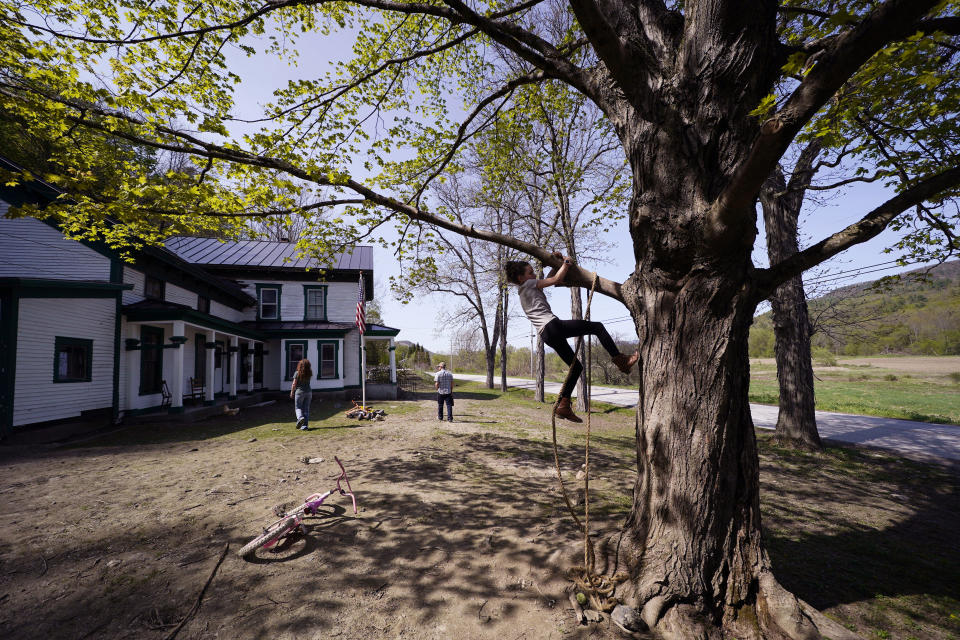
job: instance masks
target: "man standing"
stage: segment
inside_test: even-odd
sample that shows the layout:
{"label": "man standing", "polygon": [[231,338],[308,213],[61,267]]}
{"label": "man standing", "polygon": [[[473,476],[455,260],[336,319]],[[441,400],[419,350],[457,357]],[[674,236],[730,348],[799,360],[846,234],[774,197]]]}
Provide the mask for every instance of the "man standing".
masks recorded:
{"label": "man standing", "polygon": [[445,403],[447,408],[447,416],[449,421],[453,422],[452,412],[454,403],[452,391],[453,387],[453,375],[446,367],[445,362],[439,362],[435,379],[435,384],[438,394],[437,398],[438,402],[438,420],[443,421],[443,408]]}

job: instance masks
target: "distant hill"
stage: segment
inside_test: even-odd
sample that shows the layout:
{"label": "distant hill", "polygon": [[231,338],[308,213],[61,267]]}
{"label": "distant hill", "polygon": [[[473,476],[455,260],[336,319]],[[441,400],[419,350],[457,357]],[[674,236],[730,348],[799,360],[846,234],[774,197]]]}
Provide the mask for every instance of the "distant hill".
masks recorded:
{"label": "distant hill", "polygon": [[[960,259],[939,265],[929,270],[921,269],[901,274],[898,279],[886,278],[839,288],[808,302],[815,333],[813,340],[814,349],[827,349],[836,354],[851,355],[868,355],[893,353],[935,355],[960,355]],[[769,312],[755,318],[750,337],[750,356],[755,357],[773,357],[773,341],[772,317]]]}

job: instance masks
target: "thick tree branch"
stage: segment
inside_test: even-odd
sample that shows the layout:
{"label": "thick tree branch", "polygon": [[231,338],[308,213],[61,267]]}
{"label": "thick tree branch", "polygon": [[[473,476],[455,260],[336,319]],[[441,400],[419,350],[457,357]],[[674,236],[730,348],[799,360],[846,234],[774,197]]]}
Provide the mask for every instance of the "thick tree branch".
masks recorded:
{"label": "thick tree branch", "polygon": [[[341,175],[329,176],[324,170],[308,171],[286,160],[258,154],[233,146],[229,147],[206,141],[188,133],[153,123],[148,125],[162,134],[178,141],[173,143],[149,137],[113,124],[108,126],[102,120],[126,123],[135,127],[149,126],[131,115],[93,105],[78,105],[66,99],[26,86],[0,83],[0,90],[6,90],[13,98],[17,98],[17,92],[27,91],[76,110],[80,115],[66,117],[69,121],[110,136],[119,137],[139,145],[200,157],[227,161],[243,165],[278,171],[313,184],[347,189],[361,196],[366,201],[407,217],[413,220],[463,235],[505,246],[534,257],[549,266],[559,268],[562,262],[546,249],[511,236],[481,229],[437,216],[423,209],[382,194],[348,177]],[[567,283],[571,286],[590,286],[594,273],[575,266],[568,272]],[[599,278],[598,291],[622,302],[621,284],[604,278]]]}
{"label": "thick tree branch", "polygon": [[765,299],[782,283],[810,268],[857,244],[867,241],[881,233],[893,219],[909,208],[915,206],[945,190],[960,186],[960,167],[954,167],[917,183],[873,210],[857,222],[792,256],[786,260],[765,270],[759,270],[757,274],[759,300]]}
{"label": "thick tree branch", "polygon": [[[644,111],[647,119],[652,119],[655,108],[651,103],[653,97],[648,88],[652,84],[649,79],[662,75],[662,62],[667,63],[674,55],[674,34],[665,26],[665,15],[669,13],[665,7],[656,7],[657,1],[647,1],[627,4],[619,0],[571,0],[571,5],[581,27],[594,45],[594,49],[623,93],[630,98],[633,105],[645,105]],[[646,23],[638,22],[646,18]]]}
{"label": "thick tree branch", "polygon": [[918,20],[936,6],[938,0],[887,0],[854,27],[839,35],[819,57],[814,67],[776,115],[764,123],[748,157],[740,167],[729,185],[715,202],[711,216],[713,223],[728,226],[735,224],[746,211],[750,211],[759,189],[799,131],[851,76],[878,51],[888,44],[918,32]]}

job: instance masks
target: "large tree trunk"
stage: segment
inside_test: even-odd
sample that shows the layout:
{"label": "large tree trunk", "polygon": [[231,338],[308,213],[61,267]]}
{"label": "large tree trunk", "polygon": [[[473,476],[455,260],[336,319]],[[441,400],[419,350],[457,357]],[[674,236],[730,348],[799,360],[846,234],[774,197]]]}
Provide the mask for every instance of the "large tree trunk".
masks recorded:
{"label": "large tree trunk", "polygon": [[[694,5],[686,28],[699,28],[696,38],[683,39],[676,68],[698,73],[696,88],[679,84],[661,122],[626,117],[618,126],[634,179],[629,226],[635,249],[636,270],[622,285],[624,301],[635,321],[641,358],[636,451],[638,470],[631,512],[616,543],[605,547],[619,570],[626,569],[630,578],[616,594],[663,638],[676,639],[851,637],[849,633],[785,591],[775,580],[763,541],[759,503],[759,466],[756,440],[748,400],[749,371],[748,334],[759,295],[754,286],[751,253],[756,234],[755,199],[746,197],[716,205],[755,140],[759,123],[747,114],[763,96],[761,66],[770,63],[774,3],[748,10],[706,2]],[[734,34],[735,43],[720,36]]]}
{"label": "large tree trunk", "polygon": [[[777,441],[786,446],[805,449],[821,449],[822,445],[817,428],[815,414],[814,378],[811,356],[811,327],[802,278],[798,276],[780,286],[771,297],[779,394],[779,410],[775,433]],[[760,195],[764,218],[770,264],[778,264],[798,251],[798,220],[803,198],[802,186],[795,184],[788,190],[782,170],[778,169],[766,181]]]}
{"label": "large tree trunk", "polygon": [[[585,368],[578,379],[575,390],[576,396],[576,410],[583,411],[587,410],[586,388],[586,371],[585,344],[588,337],[584,337],[580,344],[580,348],[576,350],[575,355],[581,362]],[[577,320],[583,320],[583,310],[581,293],[581,289],[577,287],[570,288],[571,310],[571,318]],[[576,339],[574,339],[574,347],[576,347]]]}
{"label": "large tree trunk", "polygon": [[637,272],[624,287],[628,305],[637,319],[642,362],[636,455],[639,473],[634,492],[634,507],[615,546],[617,566],[604,569],[627,570],[633,579],[616,592],[625,603],[637,609],[643,620],[665,638],[820,638],[818,629],[831,628],[831,637],[846,637],[820,614],[785,591],[774,579],[763,543],[759,503],[759,470],[756,440],[748,400],[749,369],[748,336],[754,308],[744,262],[732,274],[729,269],[704,265],[677,279],[655,269]]}
{"label": "large tree trunk", "polygon": [[501,362],[501,381],[500,388],[501,392],[506,392],[508,388],[507,383],[507,339],[508,311],[509,291],[505,283],[501,284],[499,293],[501,300],[501,325],[500,340]]}
{"label": "large tree trunk", "polygon": [[[545,346],[542,338],[538,332],[536,342],[535,379],[535,402],[545,402]],[[542,266],[538,264],[537,271],[537,279],[543,279],[544,273]]]}
{"label": "large tree trunk", "polygon": [[495,372],[497,347],[500,336],[502,315],[501,312],[501,300],[499,297],[494,324],[494,329],[492,339],[484,333],[484,352],[486,368],[486,385],[488,389],[494,389],[494,376]]}
{"label": "large tree trunk", "polygon": [[545,346],[542,337],[538,334],[536,341],[535,376],[535,402],[545,402]]}

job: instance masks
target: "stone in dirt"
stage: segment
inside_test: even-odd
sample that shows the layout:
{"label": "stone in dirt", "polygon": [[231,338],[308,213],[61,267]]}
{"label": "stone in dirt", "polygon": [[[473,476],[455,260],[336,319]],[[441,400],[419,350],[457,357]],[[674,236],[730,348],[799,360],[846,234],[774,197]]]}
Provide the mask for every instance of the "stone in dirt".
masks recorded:
{"label": "stone in dirt", "polygon": [[642,632],[648,629],[647,625],[640,617],[639,612],[635,609],[618,603],[611,613],[611,620],[621,630],[631,635],[636,632]]}
{"label": "stone in dirt", "polygon": [[307,464],[316,464],[321,463],[325,460],[321,457],[317,457],[313,458],[307,456],[301,457],[301,461]]}
{"label": "stone in dirt", "polygon": [[258,440],[255,438],[250,438],[247,442],[250,443],[255,442]]}
{"label": "stone in dirt", "polygon": [[585,618],[589,621],[598,623],[603,621],[604,617],[602,613],[591,609],[586,609],[583,613]]}

